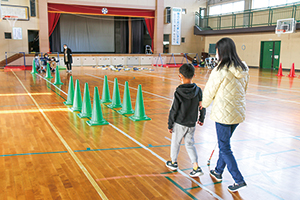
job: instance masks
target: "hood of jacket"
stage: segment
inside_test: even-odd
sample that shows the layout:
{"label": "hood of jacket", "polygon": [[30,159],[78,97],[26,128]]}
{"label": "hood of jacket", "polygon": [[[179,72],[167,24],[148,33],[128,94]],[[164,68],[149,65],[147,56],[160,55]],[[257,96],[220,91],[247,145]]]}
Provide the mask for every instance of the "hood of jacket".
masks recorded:
{"label": "hood of jacket", "polygon": [[244,72],[241,67],[236,68],[232,65],[233,66],[230,66],[228,70],[238,79],[244,78],[244,77],[248,76],[249,72],[249,69],[245,62],[242,63],[247,67],[245,68],[247,68]]}
{"label": "hood of jacket", "polygon": [[198,93],[199,91],[199,87],[194,83],[190,84],[183,84],[177,87],[176,92],[182,97],[187,99],[191,99],[195,97]]}

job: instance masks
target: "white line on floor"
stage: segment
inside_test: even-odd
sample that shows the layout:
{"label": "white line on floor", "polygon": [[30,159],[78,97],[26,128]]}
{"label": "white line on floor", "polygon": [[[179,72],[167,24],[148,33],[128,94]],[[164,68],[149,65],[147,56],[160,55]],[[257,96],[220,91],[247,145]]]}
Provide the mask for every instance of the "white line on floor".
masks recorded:
{"label": "white line on floor", "polygon": [[[143,148],[148,151],[153,155],[163,162],[166,163],[166,160],[144,145],[126,133],[115,126],[113,124],[109,123],[110,127],[111,126],[118,131],[128,138],[130,139],[137,144]],[[222,200],[222,198],[220,197],[212,191],[207,188],[203,185],[194,179],[190,177],[181,170],[179,168],[177,171],[188,179],[196,184],[204,190],[211,194],[211,195],[217,199]],[[50,83],[62,92],[65,93],[59,88],[54,85],[54,84],[47,80]],[[95,77],[98,78],[100,77]],[[46,80],[45,78],[44,80]]]}
{"label": "white line on floor", "polygon": [[[143,93],[145,93],[155,96],[162,98],[167,100],[172,101],[172,99],[167,97],[162,96],[154,93],[148,92],[143,90]],[[98,79],[105,80],[103,78],[89,74],[86,73],[84,74]],[[135,90],[137,90],[137,89],[133,87],[128,87]],[[112,81],[108,80],[108,81],[113,83],[115,81]],[[126,85],[122,84],[118,83],[120,84],[119,85],[124,86]]]}
{"label": "white line on floor", "polygon": [[[14,72],[14,71],[11,70],[22,86],[34,103],[50,126],[60,140],[63,144],[71,156],[79,167],[90,182],[100,197],[105,200],[109,200],[108,199],[95,180],[84,166],[82,162],[79,159],[71,148],[61,135],[59,132],[44,112],[39,105],[26,88],[22,82]],[[61,91],[63,91],[59,89],[60,88],[57,88]]]}

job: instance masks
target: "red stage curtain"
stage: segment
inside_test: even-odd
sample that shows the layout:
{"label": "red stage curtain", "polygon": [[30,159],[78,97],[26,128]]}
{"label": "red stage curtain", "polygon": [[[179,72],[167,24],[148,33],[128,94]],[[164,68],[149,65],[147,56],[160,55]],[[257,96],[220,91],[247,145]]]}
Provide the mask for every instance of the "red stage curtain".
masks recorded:
{"label": "red stage curtain", "polygon": [[[48,6],[48,12],[53,13],[81,14],[90,15],[99,15],[116,16],[135,17],[150,18],[154,18],[155,14],[155,10],[151,10],[136,9],[122,8],[109,7],[87,6],[78,5],[66,4],[57,4],[49,3]],[[102,11],[103,7],[107,9],[107,13],[103,15]]]}
{"label": "red stage curtain", "polygon": [[152,41],[151,48],[153,52],[154,48],[153,50],[154,46],[153,44],[154,34],[154,18],[145,18],[145,22],[147,27],[147,29]]}
{"label": "red stage curtain", "polygon": [[48,23],[49,37],[50,37],[54,30],[56,26],[61,14],[59,13],[52,13],[48,12]]}

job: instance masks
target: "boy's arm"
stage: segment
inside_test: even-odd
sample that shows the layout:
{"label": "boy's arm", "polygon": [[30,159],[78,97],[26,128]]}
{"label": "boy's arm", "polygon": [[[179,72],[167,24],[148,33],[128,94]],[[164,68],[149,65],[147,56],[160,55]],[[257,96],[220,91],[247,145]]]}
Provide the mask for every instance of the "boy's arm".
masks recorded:
{"label": "boy's arm", "polygon": [[201,126],[203,126],[206,113],[206,108],[204,108],[202,107],[202,103],[200,100],[199,105],[199,113],[198,124]]}
{"label": "boy's arm", "polygon": [[169,112],[168,125],[169,132],[172,133],[173,126],[175,121],[175,117],[176,117],[179,106],[179,101],[176,97],[176,92],[174,93],[174,97],[173,101],[172,106]]}
{"label": "boy's arm", "polygon": [[202,103],[202,91],[200,87],[199,96],[199,113],[198,124],[201,126],[203,126],[206,113],[206,108],[203,108]]}

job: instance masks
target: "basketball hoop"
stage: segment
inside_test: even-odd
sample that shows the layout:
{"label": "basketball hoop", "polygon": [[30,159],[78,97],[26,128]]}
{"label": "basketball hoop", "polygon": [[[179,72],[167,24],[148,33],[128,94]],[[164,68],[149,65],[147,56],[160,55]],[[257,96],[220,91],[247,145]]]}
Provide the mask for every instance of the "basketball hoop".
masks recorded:
{"label": "basketball hoop", "polygon": [[278,37],[282,36],[280,35],[283,34],[287,31],[284,29],[276,29],[276,33]]}
{"label": "basketball hoop", "polygon": [[281,34],[285,34],[294,33],[296,29],[296,20],[294,18],[290,18],[288,19],[283,19],[277,20],[277,25],[275,31],[275,32],[280,38]]}
{"label": "basketball hoop", "polygon": [[4,16],[3,19],[7,20],[12,28],[13,27],[14,27],[15,24],[18,19],[18,17],[16,16]]}

